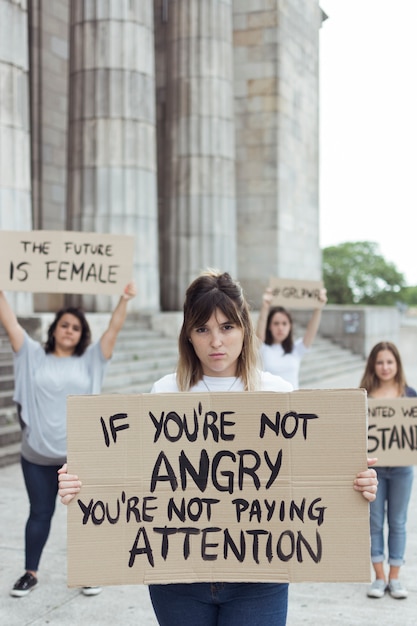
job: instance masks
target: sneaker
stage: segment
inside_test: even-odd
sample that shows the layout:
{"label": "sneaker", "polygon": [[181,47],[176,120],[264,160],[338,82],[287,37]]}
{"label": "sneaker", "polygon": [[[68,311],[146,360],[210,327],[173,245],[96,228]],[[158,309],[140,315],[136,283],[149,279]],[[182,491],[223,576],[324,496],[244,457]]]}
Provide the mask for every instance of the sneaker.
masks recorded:
{"label": "sneaker", "polygon": [[82,589],[82,593],[87,596],[92,596],[100,594],[102,592],[102,588],[97,586],[93,586],[95,587],[83,587]]}
{"label": "sneaker", "polygon": [[15,584],[13,588],[10,592],[10,595],[16,597],[22,597],[27,595],[33,590],[37,583],[37,578],[27,571]]}
{"label": "sneaker", "polygon": [[387,587],[384,579],[376,579],[368,588],[367,592],[367,596],[371,598],[382,598],[384,595]]}
{"label": "sneaker", "polygon": [[408,591],[406,590],[398,579],[393,579],[389,581],[387,589],[392,597],[398,599],[403,599],[407,598],[408,594]]}

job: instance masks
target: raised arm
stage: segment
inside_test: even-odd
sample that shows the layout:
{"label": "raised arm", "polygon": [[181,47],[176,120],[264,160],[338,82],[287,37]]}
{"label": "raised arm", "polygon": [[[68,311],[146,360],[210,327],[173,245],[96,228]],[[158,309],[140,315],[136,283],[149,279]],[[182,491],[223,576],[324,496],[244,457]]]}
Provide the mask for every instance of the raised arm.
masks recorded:
{"label": "raised arm", "polygon": [[119,333],[125,321],[127,312],[127,304],[129,300],[136,296],[136,288],[135,283],[132,281],[125,287],[124,292],[112,314],[107,330],[103,334],[100,341],[101,349],[104,357],[108,359],[112,356],[113,350]]}
{"label": "raised arm", "polygon": [[[303,342],[306,348],[310,348],[317,334],[318,329],[320,324],[322,312],[322,308],[318,308],[313,311],[312,316],[309,321],[303,338]],[[320,291],[319,300],[325,304],[327,301],[327,289],[321,289]]]}
{"label": "raised arm", "polygon": [[23,345],[24,337],[24,330],[17,320],[16,316],[7,300],[3,291],[0,291],[0,320],[6,331],[12,348],[14,352],[18,352]]}
{"label": "raised arm", "polygon": [[266,330],[267,320],[271,304],[273,297],[271,288],[267,287],[263,295],[261,308],[259,314],[256,330],[256,335],[261,342],[264,343],[266,336]]}

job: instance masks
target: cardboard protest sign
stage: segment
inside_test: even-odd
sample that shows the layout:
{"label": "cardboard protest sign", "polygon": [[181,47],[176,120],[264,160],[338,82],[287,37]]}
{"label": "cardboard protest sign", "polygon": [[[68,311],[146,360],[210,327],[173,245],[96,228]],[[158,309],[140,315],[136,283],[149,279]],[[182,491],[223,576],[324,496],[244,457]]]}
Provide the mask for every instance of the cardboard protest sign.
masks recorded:
{"label": "cardboard protest sign", "polygon": [[378,466],[398,466],[417,465],[417,397],[402,397],[392,399],[368,398],[368,452],[373,457],[378,457]]}
{"label": "cardboard protest sign", "polygon": [[74,396],[68,398],[68,472],[78,474],[83,488],[68,508],[68,585],[73,586],[211,581],[369,581],[369,506],[363,497],[352,488],[356,473],[366,468],[366,395],[363,389],[318,391],[304,390],[291,393],[255,392]]}
{"label": "cardboard protest sign", "polygon": [[282,306],[289,309],[303,309],[322,308],[325,304],[319,298],[321,289],[323,289],[323,281],[309,281],[285,279],[270,277],[269,286],[272,290],[273,295],[272,306]]}
{"label": "cardboard protest sign", "polygon": [[134,244],[134,236],[100,234],[69,231],[0,231],[0,288],[4,290],[27,291],[42,293],[121,294],[127,283],[132,279]]}

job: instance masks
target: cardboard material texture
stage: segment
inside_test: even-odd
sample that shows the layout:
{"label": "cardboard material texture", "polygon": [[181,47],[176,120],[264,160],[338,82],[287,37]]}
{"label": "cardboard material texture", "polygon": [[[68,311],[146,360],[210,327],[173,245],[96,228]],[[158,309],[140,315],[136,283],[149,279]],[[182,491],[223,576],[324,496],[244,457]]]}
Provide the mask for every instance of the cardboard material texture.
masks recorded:
{"label": "cardboard material texture", "polygon": [[271,277],[269,282],[269,286],[272,290],[273,295],[272,306],[282,306],[288,309],[310,309],[323,308],[325,303],[319,300],[320,291],[324,286],[322,281],[310,281],[286,279]]}
{"label": "cardboard material texture", "polygon": [[400,466],[417,465],[417,397],[403,397],[394,399],[368,398],[368,449],[370,456],[378,458],[378,466]]}
{"label": "cardboard material texture", "polygon": [[366,439],[366,393],[360,389],[283,393],[261,392],[74,396],[68,398],[68,471],[77,474],[82,482],[81,492],[68,506],[68,584],[74,586],[211,581],[340,581],[359,582],[370,581],[369,504],[352,486],[357,473],[367,468]]}
{"label": "cardboard material texture", "polygon": [[121,294],[125,286],[133,278],[134,236],[114,235],[68,231],[43,231],[0,231],[0,288],[4,290],[27,291],[42,293]]}

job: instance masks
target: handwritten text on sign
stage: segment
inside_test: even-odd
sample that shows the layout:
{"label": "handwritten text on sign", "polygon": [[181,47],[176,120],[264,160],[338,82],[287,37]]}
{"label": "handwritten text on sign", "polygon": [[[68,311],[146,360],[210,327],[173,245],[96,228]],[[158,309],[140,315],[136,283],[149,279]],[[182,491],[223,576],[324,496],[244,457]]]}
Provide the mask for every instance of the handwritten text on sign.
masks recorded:
{"label": "handwritten text on sign", "polygon": [[309,281],[274,278],[270,277],[269,286],[272,290],[273,299],[272,306],[282,306],[291,309],[312,309],[321,308],[325,305],[320,299],[320,292],[324,284],[320,281]]}
{"label": "handwritten text on sign", "polygon": [[134,238],[130,236],[75,232],[71,231],[0,231],[0,289],[52,293],[80,293],[121,294],[125,286],[132,278]]}
{"label": "handwritten text on sign", "polygon": [[[69,507],[68,569],[70,586],[185,581],[259,580],[268,581],[305,580],[369,580],[369,527],[367,503],[352,487],[355,474],[366,467],[366,400],[362,389],[337,394],[333,392],[178,394],[73,397],[68,399],[68,460],[70,473],[76,472],[84,484],[78,498]],[[342,557],[346,562],[342,572],[337,565]],[[350,532],[356,534],[354,543],[346,540]]]}
{"label": "handwritten text on sign", "polygon": [[417,465],[417,397],[405,397],[392,399],[368,398],[368,405],[369,418],[368,427],[368,449],[370,456],[377,457],[379,466],[396,466]]}

